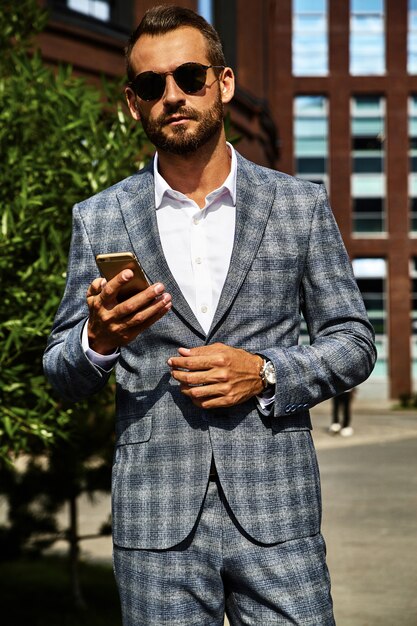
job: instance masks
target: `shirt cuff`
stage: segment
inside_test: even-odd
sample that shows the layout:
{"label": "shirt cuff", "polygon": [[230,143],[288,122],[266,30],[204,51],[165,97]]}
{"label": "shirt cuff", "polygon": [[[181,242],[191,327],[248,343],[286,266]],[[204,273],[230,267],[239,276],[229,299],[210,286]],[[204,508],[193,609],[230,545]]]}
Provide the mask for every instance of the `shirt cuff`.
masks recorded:
{"label": "shirt cuff", "polygon": [[89,347],[88,334],[88,319],[84,325],[82,332],[81,339],[83,349],[87,357],[92,364],[108,372],[112,370],[119,357],[120,352],[119,349],[112,353],[107,355],[103,355],[96,352]]}
{"label": "shirt cuff", "polygon": [[275,395],[274,388],[270,387],[272,388],[267,389],[261,394],[256,396],[258,407],[260,411],[263,415],[269,415],[273,407],[273,404],[275,400]]}

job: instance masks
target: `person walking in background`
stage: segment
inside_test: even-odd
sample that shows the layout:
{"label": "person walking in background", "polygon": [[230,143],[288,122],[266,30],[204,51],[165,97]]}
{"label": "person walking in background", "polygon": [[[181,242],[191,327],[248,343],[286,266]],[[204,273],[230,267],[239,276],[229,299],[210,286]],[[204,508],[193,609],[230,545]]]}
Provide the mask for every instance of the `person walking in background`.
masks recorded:
{"label": "person walking in background", "polygon": [[[55,389],[70,402],[99,393],[116,367],[116,443],[112,483],[113,555],[124,626],[222,626],[225,611],[232,626],[281,624],[327,626],[335,624],[321,526],[321,503],[319,473],[311,433],[309,408],[367,379],[376,361],[373,333],[323,187],[259,166],[244,159],[226,140],[223,122],[224,106],[234,97],[234,72],[226,65],[218,33],[201,17],[189,9],[164,5],[149,10],[131,37],[126,52],[128,76],[126,95],[130,112],[156,147],[155,159],[141,171],[74,207],[73,229],[66,288],[44,356],[45,372]],[[133,272],[126,268],[107,282],[98,276],[95,259],[97,254],[133,251],[141,262],[151,286],[119,302],[118,292],[133,279]],[[299,345],[301,311],[308,325],[311,345]]]}
{"label": "person walking in background", "polygon": [[[348,390],[340,394],[338,394],[333,398],[332,415],[332,422],[328,431],[332,434],[339,434],[344,437],[348,437],[352,436],[354,432],[351,426],[351,404],[355,390]],[[340,413],[342,413],[342,418],[340,421]]]}

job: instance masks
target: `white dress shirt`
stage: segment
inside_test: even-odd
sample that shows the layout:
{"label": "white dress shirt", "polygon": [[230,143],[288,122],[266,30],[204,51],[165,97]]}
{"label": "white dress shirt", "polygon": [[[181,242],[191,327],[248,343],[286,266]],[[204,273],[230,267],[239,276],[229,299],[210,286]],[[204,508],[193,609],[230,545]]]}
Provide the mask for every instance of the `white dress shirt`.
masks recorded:
{"label": "white dress shirt", "polygon": [[154,162],[155,197],[156,213],[160,238],[164,254],[171,272],[189,305],[207,335],[217,307],[229,267],[233,247],[236,217],[236,187],[237,161],[234,149],[228,144],[231,155],[231,169],[223,185],[211,192],[205,199],[205,206],[201,208],[183,193],[173,190],[158,172],[158,159],[156,155]]}

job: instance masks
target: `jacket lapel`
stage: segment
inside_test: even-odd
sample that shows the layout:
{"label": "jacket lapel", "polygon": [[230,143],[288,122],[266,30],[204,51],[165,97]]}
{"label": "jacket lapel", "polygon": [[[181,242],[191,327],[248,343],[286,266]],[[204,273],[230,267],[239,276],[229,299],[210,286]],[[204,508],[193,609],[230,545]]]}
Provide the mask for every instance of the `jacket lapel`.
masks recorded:
{"label": "jacket lapel", "polygon": [[255,257],[263,236],[276,192],[276,185],[254,165],[237,154],[238,159],[235,237],[230,266],[213,321],[207,337],[183,295],[171,272],[164,256],[158,230],[155,207],[153,168],[152,163],[132,177],[126,180],[126,184],[117,194],[121,213],[133,249],[151,283],[159,281],[165,285],[167,291],[172,295],[173,309],[181,318],[208,342],[236,296]]}
{"label": "jacket lapel", "polygon": [[173,308],[180,317],[197,332],[205,338],[205,334],[183,295],[170,270],[164,255],[158,230],[155,206],[153,168],[152,163],[125,182],[124,188],[117,194],[121,213],[132,247],[146,274],[151,283],[161,282],[165,285],[166,291],[172,295]]}
{"label": "jacket lapel", "polygon": [[236,222],[234,243],[230,265],[229,269],[214,318],[206,340],[208,343],[217,326],[227,312],[233,301],[239,291],[261,243],[272,206],[276,191],[276,185],[265,175],[260,174],[261,170],[242,157],[237,153],[238,162],[236,206]]}

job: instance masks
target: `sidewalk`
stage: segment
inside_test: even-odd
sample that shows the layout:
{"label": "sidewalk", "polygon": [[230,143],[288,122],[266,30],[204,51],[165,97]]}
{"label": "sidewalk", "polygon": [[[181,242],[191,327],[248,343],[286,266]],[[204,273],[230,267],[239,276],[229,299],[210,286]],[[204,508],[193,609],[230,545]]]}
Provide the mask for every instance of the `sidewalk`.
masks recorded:
{"label": "sidewalk", "polygon": [[[328,546],[328,562],[332,580],[332,588],[337,626],[417,626],[417,412],[405,411],[393,411],[385,404],[368,406],[363,403],[353,403],[353,420],[354,436],[346,439],[328,434],[331,406],[328,402],[312,409],[313,435],[318,454],[322,480],[323,502],[323,532]],[[94,532],[107,516],[110,510],[109,497],[103,497],[93,505],[86,500],[82,502],[80,524],[83,533]],[[111,562],[111,538],[103,538],[83,542],[81,546],[85,558]]]}
{"label": "sidewalk", "polygon": [[313,434],[318,454],[322,480],[323,504],[323,532],[327,543],[337,626],[417,626],[417,412],[406,411],[374,410],[353,404],[353,418],[354,436],[346,439],[328,434],[327,429],[330,422],[330,403],[325,403],[312,411],[314,429]]}

